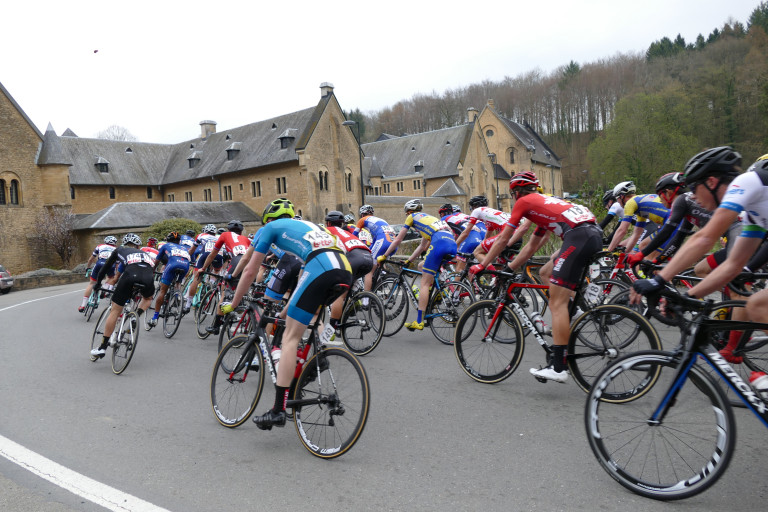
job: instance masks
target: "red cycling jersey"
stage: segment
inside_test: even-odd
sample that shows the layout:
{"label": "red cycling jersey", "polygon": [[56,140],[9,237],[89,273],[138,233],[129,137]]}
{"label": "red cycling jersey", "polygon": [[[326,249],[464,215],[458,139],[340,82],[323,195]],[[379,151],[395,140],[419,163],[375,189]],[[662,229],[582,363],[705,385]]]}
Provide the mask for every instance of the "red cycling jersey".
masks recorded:
{"label": "red cycling jersey", "polygon": [[345,228],[333,226],[326,226],[325,229],[333,235],[336,239],[338,247],[346,252],[356,249],[363,249],[370,253],[370,250],[365,243],[345,229]]}
{"label": "red cycling jersey", "polygon": [[250,243],[250,239],[246,237],[230,231],[226,231],[220,235],[214,246],[215,250],[220,250],[224,246],[228,252],[230,254],[234,257],[243,255],[245,254]]}
{"label": "red cycling jersey", "polygon": [[535,235],[540,236],[546,231],[550,231],[561,238],[568,230],[585,223],[596,223],[595,217],[586,207],[574,204],[555,197],[547,196],[536,193],[531,193],[523,196],[516,200],[507,225],[516,229],[523,217],[527,218],[538,226]]}

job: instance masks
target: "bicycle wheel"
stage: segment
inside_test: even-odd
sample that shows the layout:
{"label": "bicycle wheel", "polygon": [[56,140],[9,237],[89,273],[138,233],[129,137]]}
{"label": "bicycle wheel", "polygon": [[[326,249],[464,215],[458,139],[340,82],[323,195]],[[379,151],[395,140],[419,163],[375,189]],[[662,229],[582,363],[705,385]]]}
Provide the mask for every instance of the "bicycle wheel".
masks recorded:
{"label": "bicycle wheel", "polygon": [[249,308],[239,314],[233,312],[225,316],[222,324],[218,338],[218,352],[234,337],[240,335],[247,335],[254,332],[258,324],[254,312]]}
{"label": "bicycle wheel", "polygon": [[[659,419],[651,418],[664,399],[669,399],[669,393],[677,374],[677,361],[671,353],[656,351],[644,351],[627,355],[611,364],[599,377],[586,402],[585,423],[589,444],[599,463],[613,479],[636,494],[659,500],[673,500],[686,498],[702,492],[716,482],[726,469],[731,459],[735,444],[735,422],[733,412],[719,386],[696,365],[692,366],[686,381],[669,405],[665,415]],[[604,391],[612,388],[616,382],[623,388],[623,381],[630,381],[648,373],[651,368],[660,374],[657,382],[631,401],[619,404],[604,399]]]}
{"label": "bicycle wheel", "polygon": [[[625,354],[642,350],[661,350],[661,342],[657,332],[646,318],[631,309],[618,305],[605,304],[594,308],[581,316],[571,328],[567,352],[567,362],[571,373],[578,386],[585,391],[589,391],[596,378],[604,368],[618,358]],[[609,393],[604,394],[603,399],[609,399],[619,402],[631,399],[634,390],[630,389],[625,392]]]}
{"label": "bicycle wheel", "polygon": [[404,289],[403,282],[396,278],[382,279],[372,290],[379,297],[385,308],[386,314],[386,319],[384,331],[384,336],[392,336],[401,330],[404,324],[408,314],[409,308],[409,297]]}
{"label": "bicycle wheel", "polygon": [[497,383],[509,377],[517,368],[522,358],[524,350],[524,339],[523,328],[517,315],[507,306],[501,306],[498,302],[491,300],[481,300],[468,307],[459,318],[454,335],[454,351],[460,366],[469,377],[481,383]]}
{"label": "bicycle wheel", "polygon": [[425,316],[429,323],[430,328],[434,336],[442,343],[448,345],[453,344],[454,331],[459,318],[462,314],[474,301],[474,295],[470,286],[458,281],[443,283],[439,290],[430,297]]}
{"label": "bicycle wheel", "polygon": [[[111,308],[108,307],[103,310],[98,319],[94,328],[92,335],[91,346],[91,350],[100,347],[103,340],[104,332],[104,327]],[[95,361],[100,358],[91,355],[91,361]]]}
{"label": "bicycle wheel", "polygon": [[304,447],[315,456],[327,459],[343,455],[357,442],[366,424],[370,403],[370,389],[366,373],[363,366],[355,356],[343,349],[335,347],[326,347],[306,362],[296,384],[292,406],[297,433]]}
{"label": "bicycle wheel", "polygon": [[243,423],[251,416],[257,405],[263,390],[264,382],[264,374],[261,370],[264,366],[263,356],[256,343],[250,343],[247,335],[240,335],[231,339],[219,353],[212,372],[210,388],[210,396],[212,408],[217,421],[222,425],[229,428],[237,427]]}
{"label": "bicycle wheel", "polygon": [[217,289],[210,289],[203,297],[199,306],[195,312],[195,317],[197,330],[197,334],[200,339],[206,339],[210,334],[206,330],[215,317],[216,312],[219,302]]}
{"label": "bicycle wheel", "polygon": [[182,299],[178,291],[169,291],[172,294],[166,302],[165,311],[163,317],[163,333],[166,338],[171,338],[177,331],[179,327],[181,319],[183,315],[182,308]]}
{"label": "bicycle wheel", "polygon": [[120,326],[122,329],[118,336],[115,344],[112,348],[112,371],[117,375],[121,374],[126,369],[134,354],[138,340],[139,328],[139,321],[135,312],[128,312],[125,316]]}
{"label": "bicycle wheel", "polygon": [[578,305],[584,312],[596,306],[609,303],[618,304],[629,306],[629,288],[631,287],[622,281],[606,279],[596,279],[584,284],[578,295],[579,297]]}
{"label": "bicycle wheel", "polygon": [[143,324],[146,331],[150,331],[153,327],[149,322],[152,318],[155,310],[152,306],[152,304],[156,304],[156,300],[159,290],[159,286],[158,281],[155,281],[155,291],[153,297],[147,310],[143,316],[144,318]]}
{"label": "bicycle wheel", "polygon": [[377,347],[381,340],[384,333],[386,318],[385,308],[378,296],[372,292],[360,291],[348,300],[342,314],[340,322],[340,328],[342,339],[346,347],[353,353],[361,356],[369,353]]}

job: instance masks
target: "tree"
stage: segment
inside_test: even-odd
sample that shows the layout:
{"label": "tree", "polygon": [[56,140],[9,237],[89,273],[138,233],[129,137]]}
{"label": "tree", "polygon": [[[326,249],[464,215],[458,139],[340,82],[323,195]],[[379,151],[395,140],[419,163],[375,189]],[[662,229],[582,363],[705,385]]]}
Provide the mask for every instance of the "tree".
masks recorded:
{"label": "tree", "polygon": [[183,218],[173,218],[160,221],[152,225],[143,233],[144,241],[150,237],[154,237],[161,241],[165,240],[166,236],[173,231],[177,231],[180,235],[185,233],[187,230],[192,229],[198,234],[202,231],[202,226],[194,220]]}
{"label": "tree", "polygon": [[49,249],[55,252],[60,258],[65,267],[69,267],[73,256],[77,249],[77,243],[73,233],[76,216],[69,208],[51,207],[40,212],[37,217],[37,227],[36,236],[45,248]]}
{"label": "tree", "polygon": [[751,29],[753,26],[762,28],[764,32],[768,33],[768,2],[764,1],[759,4],[751,14],[748,20],[747,25],[748,29]]}
{"label": "tree", "polygon": [[139,141],[129,130],[121,126],[116,125],[112,125],[107,128],[97,133],[95,138],[119,141],[134,142]]}

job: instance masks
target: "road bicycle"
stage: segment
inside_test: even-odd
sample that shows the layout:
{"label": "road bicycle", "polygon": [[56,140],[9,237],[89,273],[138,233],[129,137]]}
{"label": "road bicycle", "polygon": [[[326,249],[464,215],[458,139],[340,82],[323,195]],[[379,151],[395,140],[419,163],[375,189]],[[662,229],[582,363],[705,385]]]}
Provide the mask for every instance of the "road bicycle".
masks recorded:
{"label": "road bicycle", "polygon": [[[545,352],[547,365],[551,364],[552,348],[545,338],[552,336],[542,326],[540,313],[524,308],[524,296],[516,292],[520,288],[548,288],[544,285],[525,283],[523,277],[513,273],[486,269],[481,274],[494,275],[501,280],[505,292],[495,299],[480,300],[468,307],[458,321],[454,335],[454,350],[459,365],[470,378],[483,383],[499,383],[513,374],[522,360],[526,335],[531,334]],[[624,353],[644,349],[661,349],[661,342],[657,332],[647,320],[636,312],[624,306],[605,304],[598,305],[579,315],[575,314],[581,292],[577,289],[576,296],[569,306],[569,313],[573,319],[567,349],[566,361],[569,371],[580,388],[588,392],[594,379],[604,366]]]}
{"label": "road bicycle", "polygon": [[[429,326],[433,334],[441,343],[449,345],[453,343],[453,331],[461,313],[476,299],[470,286],[459,281],[444,281],[438,274],[431,289],[428,303],[423,315],[424,324]],[[409,303],[418,310],[418,285],[415,279],[421,275],[421,271],[408,268],[406,262],[388,259],[385,262],[399,268],[398,272],[391,273],[374,287],[373,292],[382,300],[386,313],[384,336],[392,336],[402,328],[408,315]]]}
{"label": "road bicycle", "polygon": [[[324,345],[321,341],[322,319],[318,316],[309,327],[310,336],[299,344],[296,370],[290,388],[287,406],[303,446],[315,456],[328,459],[343,455],[357,442],[366,424],[370,405],[370,392],[367,374],[356,356],[343,348]],[[263,314],[254,332],[248,335],[237,335],[228,342],[218,355],[211,378],[210,395],[214,415],[221,425],[232,428],[242,425],[254,412],[262,393],[266,372],[276,382],[276,365],[272,357],[272,341],[264,329],[269,323],[276,323],[280,332],[284,327],[284,320]]]}
{"label": "road bicycle", "polygon": [[[136,312],[132,310],[129,301],[118,319],[112,336],[110,340],[112,372],[118,376],[125,371],[135,352],[139,335],[139,320]],[[91,339],[91,349],[99,348],[103,340],[105,324],[112,308],[112,301],[109,305],[101,314],[95,326]],[[91,361],[97,361],[100,357],[91,355]],[[131,295],[136,295],[138,289],[134,289]]]}
{"label": "road bicycle", "polygon": [[[702,362],[727,384],[751,412],[768,428],[768,399],[761,395],[721,356],[712,340],[717,331],[744,330],[743,363],[755,371],[765,371],[768,340],[765,336],[751,336],[753,332],[768,329],[768,324],[727,320],[716,320],[709,317],[721,305],[710,301],[704,302],[682,296],[676,290],[664,289],[660,293],[681,319],[681,344],[673,351],[640,351],[612,361],[596,379],[585,405],[585,426],[590,448],[605,471],[624,487],[639,495],[660,500],[674,500],[688,498],[706,490],[722,476],[731,461],[736,441],[735,419],[732,407],[722,387],[702,366]],[[606,395],[624,397],[623,401],[605,400]]]}

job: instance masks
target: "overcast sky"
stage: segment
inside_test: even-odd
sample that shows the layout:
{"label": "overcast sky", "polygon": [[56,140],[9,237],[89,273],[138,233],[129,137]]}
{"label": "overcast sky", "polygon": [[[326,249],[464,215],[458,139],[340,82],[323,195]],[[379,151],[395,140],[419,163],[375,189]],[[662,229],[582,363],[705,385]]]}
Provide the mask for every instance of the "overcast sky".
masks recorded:
{"label": "overcast sky", "polygon": [[80,137],[92,137],[112,124],[124,127],[144,142],[175,143],[198,137],[200,120],[215,120],[220,131],[314,106],[320,98],[320,83],[331,82],[343,110],[377,111],[419,93],[432,93],[522,74],[537,68],[548,73],[572,60],[584,64],[620,53],[644,52],[652,41],[681,34],[689,43],[721,26],[730,18],[745,24],[760,0],[612,0],[476,1],[390,0],[382,3],[363,0],[307,1],[211,0],[16,1],[2,7],[3,22],[0,31],[0,81],[43,133],[50,121],[58,135],[69,127]]}

